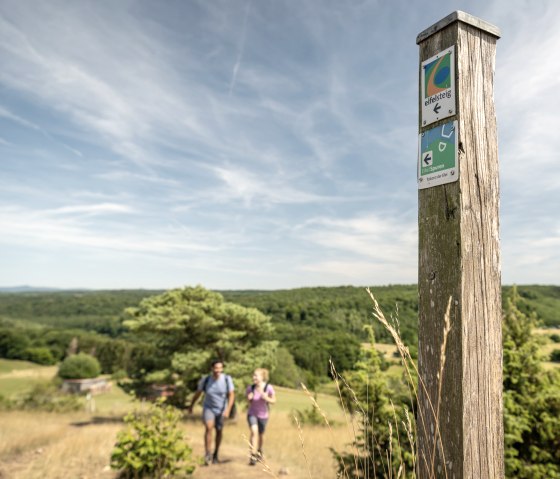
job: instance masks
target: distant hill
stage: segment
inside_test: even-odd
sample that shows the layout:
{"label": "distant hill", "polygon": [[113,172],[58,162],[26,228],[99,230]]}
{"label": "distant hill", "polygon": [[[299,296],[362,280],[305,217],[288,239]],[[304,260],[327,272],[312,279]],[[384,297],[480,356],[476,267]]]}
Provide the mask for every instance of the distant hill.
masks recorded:
{"label": "distant hill", "polygon": [[59,291],[59,289],[55,288],[39,287],[23,285],[22,286],[4,287],[0,287],[0,294],[5,293],[14,293],[35,292],[50,292]]}
{"label": "distant hill", "polygon": [[[160,290],[61,291],[22,286],[13,288],[0,288],[0,318],[23,319],[39,323],[64,327],[80,327],[95,329],[95,322],[117,321],[126,307],[135,306],[145,297],[160,294]],[[330,328],[334,322],[359,335],[363,324],[371,322],[371,301],[363,287],[349,286],[334,287],[317,287],[267,291],[220,291],[228,301],[256,308],[271,316],[274,322],[323,328]],[[405,335],[414,333],[416,326],[418,306],[416,285],[390,285],[370,288],[388,317],[398,307],[401,329]],[[547,285],[522,285],[517,287],[524,303],[521,307],[526,312],[536,312],[544,326],[560,326],[560,286]],[[503,286],[503,298],[509,293],[511,286]]]}

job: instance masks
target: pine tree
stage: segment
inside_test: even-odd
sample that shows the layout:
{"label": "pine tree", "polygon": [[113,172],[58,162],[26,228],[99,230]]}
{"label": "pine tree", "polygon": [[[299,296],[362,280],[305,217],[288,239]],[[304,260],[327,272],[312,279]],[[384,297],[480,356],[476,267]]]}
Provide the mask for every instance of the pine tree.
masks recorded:
{"label": "pine tree", "polygon": [[354,370],[344,374],[339,382],[342,402],[346,410],[355,415],[360,423],[359,431],[352,445],[352,453],[335,453],[341,477],[358,478],[414,477],[412,434],[414,427],[412,414],[405,413],[407,399],[401,394],[407,387],[403,384],[400,390],[390,390],[388,386],[389,379],[382,369],[382,359],[374,347],[375,340],[373,330],[369,328],[371,347],[362,351],[360,360],[356,364]]}
{"label": "pine tree", "polygon": [[545,371],[542,366],[543,358],[538,337],[532,334],[538,323],[535,313],[528,315],[521,312],[518,306],[522,300],[515,286],[506,302],[503,323],[503,339],[504,361],[503,379],[504,387],[504,423],[506,476],[521,479],[551,479],[560,478],[560,376],[554,371]]}

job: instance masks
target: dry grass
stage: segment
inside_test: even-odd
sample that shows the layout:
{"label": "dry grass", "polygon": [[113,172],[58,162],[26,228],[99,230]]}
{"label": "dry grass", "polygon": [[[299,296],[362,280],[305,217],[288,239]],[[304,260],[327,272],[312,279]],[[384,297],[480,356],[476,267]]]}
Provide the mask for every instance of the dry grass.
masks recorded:
{"label": "dry grass", "polygon": [[[109,469],[109,458],[119,430],[123,427],[123,423],[103,423],[78,426],[77,424],[90,422],[92,416],[86,413],[56,414],[33,412],[0,412],[0,477],[22,479],[115,478],[116,474]],[[327,427],[301,425],[301,431],[295,426],[290,415],[291,410],[303,406],[310,407],[311,403],[303,391],[278,389],[279,402],[273,407],[265,441],[264,452],[272,473],[276,475],[281,468],[286,468],[292,478],[322,478],[335,477],[336,465],[329,448],[343,450],[353,439],[347,432],[346,425],[341,422],[341,415],[332,396],[319,395],[319,401],[324,400],[329,419],[334,418],[338,425]],[[248,449],[245,438],[249,431],[244,415],[240,413],[238,420],[227,424],[222,451],[224,456],[241,465],[241,470],[245,471]],[[197,420],[185,422],[183,428],[196,456],[203,455],[202,424]],[[210,471],[197,471],[204,474],[212,473],[212,477],[220,477],[217,469]],[[300,434],[304,441],[307,460],[303,457]]]}
{"label": "dry grass", "polygon": [[56,375],[58,368],[57,366],[41,366],[37,367],[35,364],[35,367],[27,368],[16,369],[0,374],[0,378],[4,379],[7,378],[46,379],[51,379]]}
{"label": "dry grass", "polygon": [[[318,479],[336,477],[336,463],[330,449],[344,450],[354,438],[348,431],[345,423],[340,421],[340,411],[334,416],[337,422],[329,428],[325,426],[314,426],[303,424],[299,430],[292,417],[286,411],[288,404],[284,403],[284,407],[277,410],[275,406],[282,404],[282,393],[280,392],[278,401],[272,410],[266,433],[264,447],[266,465],[270,465],[272,471],[277,474],[280,468],[285,468],[289,470],[289,477],[306,478],[312,477]],[[249,430],[244,414],[240,413],[239,418],[233,423],[228,424],[224,434],[224,455],[229,450],[241,447],[247,450],[247,456],[243,459],[248,461],[248,448],[246,440]],[[196,454],[202,455],[203,451],[202,438],[202,426],[197,423],[193,434],[192,426],[188,432]],[[290,391],[300,398],[306,396],[300,391]],[[331,407],[335,398],[329,397],[327,403]],[[310,407],[311,403],[307,398],[306,408]],[[303,439],[304,449],[301,448]]]}
{"label": "dry grass", "polygon": [[5,475],[1,477],[34,479],[79,478],[113,477],[112,471],[107,471],[109,455],[115,440],[116,433],[120,428],[120,424],[106,424],[82,427],[71,425],[89,419],[83,414],[68,414],[62,415],[43,413],[21,412],[1,412],[0,417],[0,470]]}

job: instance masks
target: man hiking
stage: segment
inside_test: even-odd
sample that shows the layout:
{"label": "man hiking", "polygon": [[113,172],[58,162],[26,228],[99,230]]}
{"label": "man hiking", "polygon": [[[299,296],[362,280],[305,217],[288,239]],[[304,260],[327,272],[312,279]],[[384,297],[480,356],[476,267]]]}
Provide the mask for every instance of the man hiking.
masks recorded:
{"label": "man hiking", "polygon": [[[201,378],[194,396],[188,409],[189,413],[192,413],[193,408],[199,397],[204,393],[203,410],[202,418],[205,426],[204,440],[205,446],[205,465],[214,464],[219,463],[219,449],[222,439],[224,420],[229,417],[234,403],[234,387],[232,379],[229,375],[223,374],[224,364],[222,360],[214,360],[211,365],[211,374]],[[214,453],[211,453],[212,441],[212,430],[216,429]]]}

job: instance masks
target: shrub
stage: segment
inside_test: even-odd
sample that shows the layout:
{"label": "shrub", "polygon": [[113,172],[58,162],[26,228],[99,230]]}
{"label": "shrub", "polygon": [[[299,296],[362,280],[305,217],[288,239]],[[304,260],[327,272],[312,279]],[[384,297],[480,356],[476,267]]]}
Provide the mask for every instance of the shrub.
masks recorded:
{"label": "shrub", "polygon": [[114,381],[122,381],[126,379],[127,379],[127,374],[125,370],[119,369],[112,374],[111,377]]}
{"label": "shrub", "polygon": [[64,379],[81,379],[94,378],[99,376],[101,369],[98,360],[90,355],[83,353],[69,356],[62,362],[58,372],[58,376]]}
{"label": "shrub", "polygon": [[13,409],[14,405],[13,401],[0,394],[0,411],[8,411]]}
{"label": "shrub", "polygon": [[27,360],[37,364],[44,365],[52,365],[56,363],[56,360],[49,349],[45,347],[33,347],[25,349],[24,355]]}
{"label": "shrub", "polygon": [[[300,425],[327,426],[324,418],[316,407],[313,405],[303,411],[299,410],[293,410],[291,416],[294,423],[296,423],[296,419]],[[328,422],[332,425],[332,421]]]}
{"label": "shrub", "polygon": [[550,361],[555,362],[560,362],[560,349],[556,349],[552,351],[550,355]]}
{"label": "shrub", "polygon": [[560,334],[555,334],[557,333],[550,335],[550,339],[555,343],[560,343]]}
{"label": "shrub", "polygon": [[53,412],[63,413],[77,411],[83,408],[83,403],[78,397],[61,392],[55,382],[49,382],[47,383],[40,383],[36,385],[28,392],[15,399],[7,400],[7,405],[10,409]]}
{"label": "shrub", "polygon": [[181,474],[190,475],[194,471],[195,467],[191,458],[192,450],[183,438],[183,434],[178,427],[181,417],[181,413],[171,406],[165,405],[161,401],[149,406],[147,412],[136,411],[125,417],[126,429],[118,433],[117,440],[111,456],[111,468],[121,471],[119,477],[126,478],[130,477],[139,478],[157,478],[176,477]]}

